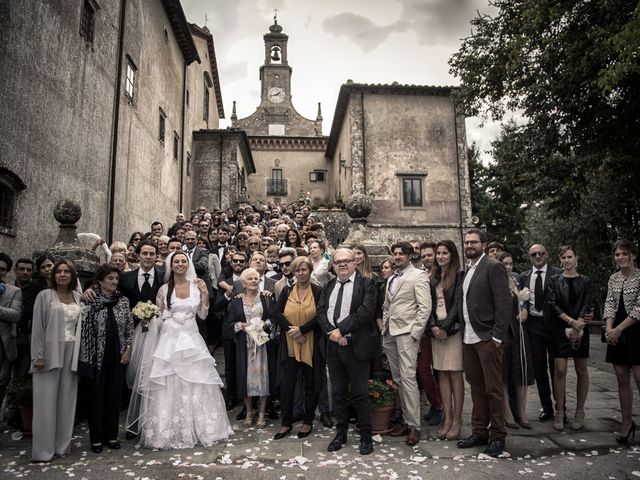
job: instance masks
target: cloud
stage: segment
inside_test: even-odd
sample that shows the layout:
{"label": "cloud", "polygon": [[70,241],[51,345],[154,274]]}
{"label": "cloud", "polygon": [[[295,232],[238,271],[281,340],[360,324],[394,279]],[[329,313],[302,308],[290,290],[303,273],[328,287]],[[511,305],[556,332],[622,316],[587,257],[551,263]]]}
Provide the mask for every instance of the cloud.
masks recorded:
{"label": "cloud", "polygon": [[368,53],[384,42],[392,32],[404,30],[402,24],[397,22],[393,24],[385,26],[377,26],[368,18],[354,13],[346,12],[325,19],[323,23],[323,27],[325,31],[339,37],[345,37],[357,44],[363,51]]}
{"label": "cloud", "polygon": [[458,45],[460,39],[470,35],[470,28],[469,21],[476,16],[478,10],[485,12],[494,10],[488,4],[488,0],[400,0],[403,10],[402,18],[407,28],[415,32],[420,44],[432,45],[436,44],[443,45]]}

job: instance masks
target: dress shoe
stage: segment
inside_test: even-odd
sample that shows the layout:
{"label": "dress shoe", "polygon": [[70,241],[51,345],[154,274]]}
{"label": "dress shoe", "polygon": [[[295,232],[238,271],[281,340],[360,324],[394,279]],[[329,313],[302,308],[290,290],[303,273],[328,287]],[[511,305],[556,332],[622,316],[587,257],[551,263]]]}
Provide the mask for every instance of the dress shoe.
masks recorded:
{"label": "dress shoe", "polygon": [[402,424],[400,425],[395,427],[389,434],[389,436],[394,437],[399,437],[406,436],[409,432],[409,428],[407,424]]}
{"label": "dress shoe", "polygon": [[91,447],[91,451],[94,453],[98,454],[102,452],[103,451],[103,447],[102,444],[92,444]]}
{"label": "dress shoe", "polygon": [[366,435],[368,436],[362,436],[360,440],[359,450],[359,454],[362,455],[367,455],[372,453],[374,449],[373,447],[373,443],[370,435]]}
{"label": "dress shoe", "polygon": [[323,425],[328,428],[332,428],[334,425],[333,419],[330,413],[322,413],[320,416],[320,420]]}
{"label": "dress shoe", "polygon": [[487,455],[494,458],[499,456],[503,452],[505,445],[505,440],[500,440],[494,439],[489,441],[488,445],[484,452]]}
{"label": "dress shoe", "polygon": [[338,432],[334,438],[329,444],[326,451],[333,452],[340,450],[347,442],[347,432]]}
{"label": "dress shoe", "polygon": [[443,410],[441,409],[436,409],[435,411],[427,423],[431,426],[436,426],[441,424],[443,420]]}
{"label": "dress shoe", "polygon": [[544,422],[550,420],[554,418],[554,414],[553,411],[548,411],[544,410],[540,413],[539,418],[539,420],[540,422]]}
{"label": "dress shoe", "polygon": [[520,426],[517,422],[513,421],[505,421],[506,428],[507,427],[513,429],[519,429],[520,427]]}
{"label": "dress shoe", "polygon": [[121,447],[120,443],[116,440],[117,441],[109,441],[103,444],[106,445],[109,449],[116,450],[121,448]]}
{"label": "dress shoe", "polygon": [[527,421],[520,421],[520,420],[516,423],[520,424],[518,425],[524,429],[531,430],[532,428],[531,424]]}
{"label": "dress shoe", "polygon": [[274,440],[278,440],[284,438],[290,434],[292,430],[292,427],[288,427],[287,430],[278,432],[273,436]]}
{"label": "dress shoe", "polygon": [[470,436],[457,442],[457,448],[469,448],[480,445],[488,445],[488,439],[484,437],[481,437],[475,434],[471,434]]}
{"label": "dress shoe", "polygon": [[242,410],[237,414],[236,419],[237,421],[244,420],[246,417],[246,407],[243,406]]}
{"label": "dress shoe", "polygon": [[406,441],[405,443],[409,446],[413,446],[419,443],[421,435],[421,431],[413,427],[409,427],[409,430]]}
{"label": "dress shoe", "polygon": [[311,428],[307,431],[298,431],[297,436],[299,438],[305,438],[311,434],[313,430],[313,428],[310,424],[309,427]]}
{"label": "dress shoe", "polygon": [[125,434],[125,438],[128,440],[136,439],[135,438],[139,435],[135,433],[130,431],[128,431]]}

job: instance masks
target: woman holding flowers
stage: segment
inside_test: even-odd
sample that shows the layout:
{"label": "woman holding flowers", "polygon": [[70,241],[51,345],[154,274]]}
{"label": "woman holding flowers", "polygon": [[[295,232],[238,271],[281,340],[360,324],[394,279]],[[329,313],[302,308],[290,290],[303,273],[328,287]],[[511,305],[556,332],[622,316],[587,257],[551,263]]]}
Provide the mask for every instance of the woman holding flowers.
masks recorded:
{"label": "woman holding flowers", "polygon": [[222,382],[215,366],[215,362],[198,330],[196,315],[206,319],[209,306],[208,290],[203,280],[197,278],[194,267],[185,252],[177,251],[169,255],[166,262],[165,277],[167,281],[159,290],[156,301],[161,316],[151,320],[139,375],[143,376],[138,386],[138,392],[142,395],[141,416],[140,422],[142,443],[145,447],[162,449],[177,448],[191,448],[197,443],[208,447],[218,440],[226,440],[233,432],[229,423],[221,390]]}
{"label": "woman holding flowers", "polygon": [[235,332],[236,348],[236,368],[237,398],[243,398],[246,411],[244,426],[248,428],[252,426],[254,419],[252,397],[259,397],[259,411],[256,424],[257,428],[263,428],[267,425],[265,415],[267,398],[269,394],[269,369],[266,343],[264,328],[269,329],[270,325],[269,317],[272,310],[272,299],[260,294],[259,290],[260,278],[258,271],[253,268],[248,268],[241,273],[240,280],[245,290],[244,294],[231,300],[227,322],[232,325]]}
{"label": "woman holding flowers", "polygon": [[119,449],[118,435],[119,409],[125,366],[130,361],[133,324],[127,298],[117,291],[118,279],[120,272],[117,267],[105,263],[99,267],[96,273],[97,287],[86,318],[82,326],[78,371],[79,376],[84,379],[87,398],[87,416],[89,427],[91,450],[95,453],[100,453],[105,444],[111,449]]}

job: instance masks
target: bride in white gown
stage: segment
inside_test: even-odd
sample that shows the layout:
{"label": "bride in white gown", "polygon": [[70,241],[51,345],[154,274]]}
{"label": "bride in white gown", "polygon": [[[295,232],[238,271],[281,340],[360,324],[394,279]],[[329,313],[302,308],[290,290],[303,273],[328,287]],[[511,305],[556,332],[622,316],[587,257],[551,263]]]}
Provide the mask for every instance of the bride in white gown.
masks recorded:
{"label": "bride in white gown", "polygon": [[141,398],[139,422],[142,446],[159,449],[190,448],[197,444],[208,446],[218,441],[227,439],[233,432],[227,416],[224,399],[221,391],[222,381],[215,367],[215,362],[199,332],[196,320],[196,314],[205,319],[208,309],[208,295],[205,283],[196,277],[194,268],[184,252],[178,251],[168,256],[165,271],[168,282],[159,289],[156,302],[161,312],[160,317],[151,321],[138,368],[137,391]]}

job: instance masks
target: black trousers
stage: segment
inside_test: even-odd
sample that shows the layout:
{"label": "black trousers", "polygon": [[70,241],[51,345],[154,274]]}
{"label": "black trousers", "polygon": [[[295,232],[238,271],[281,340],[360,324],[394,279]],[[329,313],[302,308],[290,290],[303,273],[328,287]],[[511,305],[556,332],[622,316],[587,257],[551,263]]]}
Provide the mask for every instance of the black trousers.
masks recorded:
{"label": "black trousers", "polygon": [[85,383],[86,393],[86,412],[89,426],[90,442],[94,444],[117,440],[119,419],[121,392],[125,367],[118,362],[103,365],[102,376],[97,386],[92,380]]}
{"label": "black trousers", "polygon": [[349,387],[351,385],[351,403],[356,411],[362,437],[371,434],[371,408],[368,393],[368,382],[370,370],[370,360],[360,360],[355,357],[351,344],[341,346],[330,340],[327,347],[327,362],[332,389],[333,409],[337,424],[337,432],[344,432],[348,431]]}
{"label": "black trousers", "polygon": [[550,370],[552,380],[554,365],[551,354],[549,334],[543,317],[529,315],[525,324],[527,330],[533,361],[535,379],[541,406],[545,412],[553,413],[553,406],[549,372]]}
{"label": "black trousers", "polygon": [[227,400],[236,402],[237,398],[236,363],[236,344],[235,339],[224,339],[223,344],[225,367],[225,377]]}
{"label": "black trousers", "polygon": [[[302,371],[304,387],[304,424],[311,425],[315,417],[315,412],[317,404],[318,394],[315,390],[315,377],[314,368],[302,362],[298,362],[294,357],[289,357],[279,364],[281,378],[280,395],[282,418],[281,426],[290,427],[292,424],[294,399],[296,382],[298,375],[298,370]],[[282,348],[287,348],[286,344],[282,344]]]}

